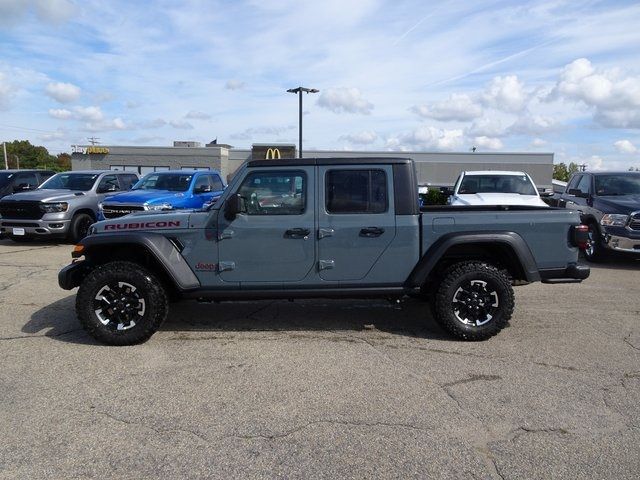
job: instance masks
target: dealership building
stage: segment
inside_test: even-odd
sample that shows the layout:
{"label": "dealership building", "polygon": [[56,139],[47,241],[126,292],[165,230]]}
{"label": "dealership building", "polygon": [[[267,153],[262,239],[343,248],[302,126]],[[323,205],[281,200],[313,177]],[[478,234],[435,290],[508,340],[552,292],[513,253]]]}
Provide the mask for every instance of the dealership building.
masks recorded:
{"label": "dealership building", "polygon": [[[72,170],[89,170],[104,169],[134,171],[142,175],[155,171],[189,169],[219,170],[224,178],[229,179],[242,163],[251,159],[295,158],[298,154],[294,144],[253,144],[250,149],[235,148],[229,145],[214,143],[203,145],[197,142],[176,142],[173,147],[131,146],[72,145]],[[552,188],[553,158],[552,153],[426,152],[353,151],[333,150],[305,150],[303,157],[308,158],[347,157],[400,157],[411,158],[415,161],[419,185],[448,186],[452,185],[460,172],[466,170],[507,170],[524,171],[530,175],[538,187]]]}

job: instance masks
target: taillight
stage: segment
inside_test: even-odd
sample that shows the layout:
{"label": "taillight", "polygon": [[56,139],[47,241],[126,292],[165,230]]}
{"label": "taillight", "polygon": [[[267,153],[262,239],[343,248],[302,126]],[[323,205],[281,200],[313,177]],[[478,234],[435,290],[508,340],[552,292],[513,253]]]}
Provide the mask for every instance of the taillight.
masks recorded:
{"label": "taillight", "polygon": [[588,247],[589,241],[589,226],[582,224],[572,227],[573,229],[571,237],[571,244],[574,246],[584,250]]}

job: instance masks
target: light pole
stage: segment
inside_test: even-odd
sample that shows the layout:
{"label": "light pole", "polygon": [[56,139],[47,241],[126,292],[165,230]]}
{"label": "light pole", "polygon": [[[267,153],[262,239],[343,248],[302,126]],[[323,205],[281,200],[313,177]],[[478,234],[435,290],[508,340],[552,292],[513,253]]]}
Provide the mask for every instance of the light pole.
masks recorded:
{"label": "light pole", "polygon": [[298,94],[299,98],[299,158],[303,158],[302,151],[302,118],[303,114],[302,105],[302,93],[318,93],[320,90],[312,88],[306,88],[301,86],[293,89],[288,89],[287,92],[290,93]]}

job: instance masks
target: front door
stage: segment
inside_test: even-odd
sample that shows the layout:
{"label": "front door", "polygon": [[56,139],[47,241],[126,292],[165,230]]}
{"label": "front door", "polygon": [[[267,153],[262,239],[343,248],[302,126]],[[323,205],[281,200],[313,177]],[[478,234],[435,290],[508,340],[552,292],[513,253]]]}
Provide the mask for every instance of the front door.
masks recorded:
{"label": "front door", "polygon": [[277,169],[249,171],[237,191],[243,198],[244,211],[231,221],[226,220],[222,214],[219,218],[218,234],[219,262],[218,268],[222,280],[228,282],[240,282],[244,284],[263,282],[277,283],[301,281],[313,270],[315,263],[315,166]]}
{"label": "front door", "polygon": [[358,165],[356,166],[320,166],[318,172],[319,194],[318,267],[321,280],[329,281],[352,281],[364,279],[395,237],[395,212],[392,182],[393,176],[392,167],[388,165]]}

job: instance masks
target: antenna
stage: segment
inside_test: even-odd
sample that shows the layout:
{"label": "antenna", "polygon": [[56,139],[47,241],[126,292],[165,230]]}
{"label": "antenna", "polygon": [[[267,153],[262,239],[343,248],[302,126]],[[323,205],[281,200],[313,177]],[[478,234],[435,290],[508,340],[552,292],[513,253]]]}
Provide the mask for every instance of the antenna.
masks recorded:
{"label": "antenna", "polygon": [[97,140],[99,140],[99,138],[94,136],[88,138],[89,143],[91,143],[91,145],[95,145],[101,143]]}

